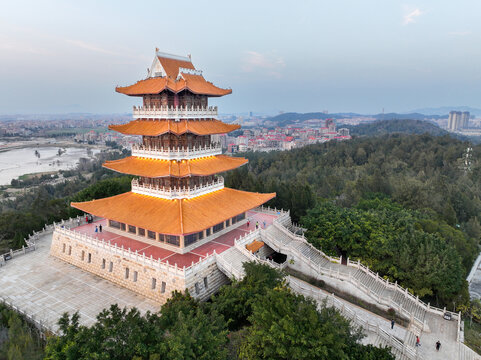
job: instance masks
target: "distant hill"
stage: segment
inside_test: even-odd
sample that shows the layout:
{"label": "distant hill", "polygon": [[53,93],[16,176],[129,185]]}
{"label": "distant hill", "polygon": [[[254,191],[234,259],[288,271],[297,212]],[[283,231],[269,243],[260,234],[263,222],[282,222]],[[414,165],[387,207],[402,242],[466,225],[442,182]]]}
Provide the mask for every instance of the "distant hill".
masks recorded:
{"label": "distant hill", "polygon": [[404,120],[381,120],[366,124],[362,124],[355,126],[342,126],[350,129],[351,135],[360,136],[375,136],[394,133],[419,134],[428,133],[435,136],[441,136],[449,133],[435,124],[426,121],[416,120]]}
{"label": "distant hill", "polygon": [[365,115],[367,116],[371,116],[377,119],[378,120],[424,120],[427,118],[437,119],[444,118],[448,118],[448,115],[428,115],[428,116],[422,113],[415,112],[415,113],[402,114],[394,113],[390,113],[371,115]]}
{"label": "distant hill", "polygon": [[293,113],[285,113],[266,119],[266,120],[274,122],[280,126],[285,126],[299,121],[303,121],[313,119],[324,119],[331,118],[335,117],[335,114],[328,114],[319,112],[307,113],[297,113],[291,112]]}
{"label": "distant hill", "polygon": [[448,115],[429,115],[427,116],[421,113],[398,114],[398,113],[375,114],[373,115],[369,114],[347,113],[336,113],[328,114],[319,112],[305,113],[299,113],[292,112],[288,113],[285,113],[266,119],[267,120],[275,123],[279,126],[284,126],[312,119],[342,118],[365,117],[371,117],[378,120],[394,120],[403,119],[424,120],[427,118],[439,119],[440,118],[447,118]]}
{"label": "distant hill", "polygon": [[450,111],[468,111],[472,114],[477,115],[481,115],[481,109],[476,108],[467,106],[444,106],[442,107],[438,107],[422,108],[413,110],[413,112],[416,112],[425,114],[430,115],[443,115],[447,116],[448,115]]}

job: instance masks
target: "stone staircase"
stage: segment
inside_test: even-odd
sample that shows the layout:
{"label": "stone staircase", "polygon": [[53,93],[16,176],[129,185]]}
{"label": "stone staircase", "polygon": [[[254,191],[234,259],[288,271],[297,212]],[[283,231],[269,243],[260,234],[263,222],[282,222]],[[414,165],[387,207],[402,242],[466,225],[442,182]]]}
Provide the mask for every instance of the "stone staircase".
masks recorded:
{"label": "stone staircase", "polygon": [[464,344],[462,343],[460,343],[459,354],[459,360],[480,360],[481,358],[481,356],[475,352],[470,348]]}
{"label": "stone staircase", "polygon": [[230,278],[242,279],[246,275],[243,267],[243,263],[251,261],[253,260],[247,256],[240,250],[236,247],[232,247],[227,250],[221,253],[216,255],[216,262],[219,269]]}
{"label": "stone staircase", "polygon": [[[330,257],[317,249],[307,242],[303,237],[288,230],[296,228],[284,218],[282,222],[275,222],[265,230],[257,230],[235,241],[235,246],[215,256],[219,269],[231,278],[241,279],[245,274],[242,264],[247,261],[265,262],[274,267],[281,268],[288,264],[297,270],[311,277],[320,279],[333,278],[333,284],[345,282],[349,283],[355,293],[360,291],[366,295],[382,308],[392,308],[410,320],[409,326],[406,330],[404,339],[395,339],[383,330],[368,327],[366,331],[370,332],[370,342],[375,345],[390,346],[397,359],[419,359],[426,358],[417,353],[419,349],[415,347],[416,335],[420,336],[425,331],[431,331],[428,326],[428,313],[430,320],[434,317],[442,319],[445,310],[435,308],[422,302],[396,283],[392,283],[380,277],[359,262],[351,262],[347,258],[347,265],[342,265],[342,259]],[[272,263],[258,258],[245,249],[245,245],[255,239],[260,240],[277,252],[287,255],[287,262],[282,265]],[[481,360],[481,357],[458,340],[454,339],[450,349],[459,349],[459,355],[455,357],[464,360]],[[450,313],[454,321],[459,321],[458,314]],[[431,359],[431,354],[425,359]]]}
{"label": "stone staircase", "polygon": [[352,263],[348,266],[342,265],[339,259],[331,258],[312,246],[303,238],[291,233],[280,225],[275,223],[263,232],[263,240],[272,248],[277,251],[285,254],[296,262],[301,262],[306,265],[303,269],[310,268],[308,275],[315,277],[322,275],[328,276],[341,280],[348,281],[382,306],[392,307],[400,313],[406,316],[416,324],[414,325],[422,331],[426,312],[426,307],[416,298],[400,287],[396,284],[390,283],[359,264]]}

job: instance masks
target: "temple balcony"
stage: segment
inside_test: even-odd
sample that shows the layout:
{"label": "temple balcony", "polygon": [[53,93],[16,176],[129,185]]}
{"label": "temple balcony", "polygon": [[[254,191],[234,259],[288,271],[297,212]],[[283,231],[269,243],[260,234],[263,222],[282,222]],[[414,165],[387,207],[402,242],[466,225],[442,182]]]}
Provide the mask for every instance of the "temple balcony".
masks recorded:
{"label": "temple balcony", "polygon": [[178,121],[184,119],[208,119],[217,118],[218,114],[218,110],[217,106],[205,107],[169,107],[165,106],[157,107],[149,107],[145,106],[139,107],[133,106],[133,119],[174,119]]}
{"label": "temple balcony", "polygon": [[221,146],[216,144],[217,145],[204,146],[206,147],[180,148],[154,148],[148,147],[141,145],[132,145],[132,156],[148,158],[162,160],[187,160],[200,158],[205,157],[218,155],[222,154],[222,150]]}
{"label": "temple balcony", "polygon": [[152,185],[142,184],[136,179],[132,179],[132,192],[145,195],[166,199],[188,199],[207,194],[224,188],[224,177],[219,177],[211,183],[199,186],[178,188],[163,187]]}

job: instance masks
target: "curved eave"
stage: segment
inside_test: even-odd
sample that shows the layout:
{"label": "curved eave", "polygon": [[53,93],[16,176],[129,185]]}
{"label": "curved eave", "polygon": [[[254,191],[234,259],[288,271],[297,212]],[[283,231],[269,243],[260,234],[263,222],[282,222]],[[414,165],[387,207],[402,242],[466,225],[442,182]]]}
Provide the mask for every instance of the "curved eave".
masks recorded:
{"label": "curved eave", "polygon": [[241,126],[237,124],[227,124],[215,119],[209,120],[182,120],[178,121],[170,120],[147,120],[137,119],[126,124],[116,125],[109,125],[108,129],[127,135],[159,136],[163,134],[170,133],[181,135],[187,133],[192,133],[198,135],[203,135],[222,134],[231,132],[241,128]]}
{"label": "curved eave", "polygon": [[189,199],[175,200],[168,200],[129,192],[107,198],[77,203],[71,203],[71,206],[87,213],[157,232],[165,234],[180,235],[198,232],[213,226],[219,223],[263,204],[276,196],[275,193],[262,194],[225,188],[215,192]]}
{"label": "curved eave", "polygon": [[120,173],[151,178],[170,177],[207,176],[235,169],[247,163],[249,159],[233,157],[222,155],[218,155],[209,157],[191,160],[176,161],[174,160],[160,160],[133,156],[118,160],[108,161],[103,164],[103,167]]}
{"label": "curved eave", "polygon": [[223,89],[218,87],[202,78],[200,79],[190,80],[186,81],[182,79],[178,80],[173,80],[169,78],[161,77],[156,78],[152,78],[141,80],[132,85],[124,87],[116,87],[115,91],[119,93],[131,96],[138,96],[158,94],[165,90],[168,90],[174,93],[179,93],[182,91],[187,90],[198,95],[204,95],[212,97],[218,97],[230,94],[232,93],[232,89]]}

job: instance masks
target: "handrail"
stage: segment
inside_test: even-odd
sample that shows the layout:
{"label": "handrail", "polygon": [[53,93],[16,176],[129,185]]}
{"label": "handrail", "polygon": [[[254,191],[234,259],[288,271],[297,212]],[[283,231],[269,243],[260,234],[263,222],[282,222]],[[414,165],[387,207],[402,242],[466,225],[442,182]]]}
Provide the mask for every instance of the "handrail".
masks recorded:
{"label": "handrail", "polygon": [[336,298],[334,294],[329,295],[323,294],[321,290],[310,287],[303,286],[300,281],[288,275],[286,278],[291,289],[301,294],[312,298],[317,301],[319,307],[319,302],[325,299],[333,305],[330,305],[338,309],[343,316],[352,320],[356,325],[361,327],[367,331],[373,332],[388,342],[391,346],[405,355],[410,359],[415,359],[422,360],[423,358],[419,355],[416,352],[412,347],[403,343],[382,329],[376,324],[369,323],[369,321],[360,317],[353,311],[347,307],[346,307],[344,303]]}
{"label": "handrail", "polygon": [[198,267],[202,267],[211,263],[216,255],[215,249],[211,254],[206,255],[204,258],[199,257],[199,261],[196,262],[192,261],[192,265],[180,267],[176,264],[169,264],[168,260],[164,263],[159,259],[155,259],[151,256],[146,258],[145,253],[139,254],[137,250],[134,253],[130,248],[126,249],[123,246],[119,247],[117,245],[105,240],[92,237],[86,234],[80,233],[70,229],[56,225],[54,231],[79,241],[82,241],[90,245],[100,249],[107,249],[113,253],[126,257],[146,265],[161,269],[165,269],[171,272],[187,276],[196,272]]}
{"label": "handrail", "polygon": [[[330,264],[329,267],[322,266],[320,263],[313,262],[311,258],[307,257],[289,243],[290,244],[282,244],[285,250],[289,251],[294,255],[300,259],[306,261],[308,266],[316,272],[319,273],[323,272],[330,277],[348,281],[352,283],[363,291],[369,296],[375,298],[380,303],[382,303],[388,306],[393,306],[394,303],[398,309],[398,310],[417,322],[422,329],[424,325],[423,319],[416,318],[415,314],[402,307],[402,305],[395,302],[393,298],[387,299],[382,298],[378,295],[373,293],[366,285],[352,278],[351,273],[345,274],[341,273],[339,268],[337,268],[337,272]],[[312,249],[317,252],[325,258],[329,260],[329,264],[333,262],[341,264],[341,259],[337,258],[329,257],[308,243],[303,238],[289,233],[287,236],[291,237],[291,240],[296,240],[307,245]],[[266,234],[271,241],[277,241],[267,234]],[[281,230],[286,233],[287,229],[282,226]],[[384,279],[377,277],[376,281],[384,281]],[[279,229],[280,225],[275,227]],[[278,225],[275,222],[274,225]]]}
{"label": "handrail", "polygon": [[206,119],[217,118],[218,114],[218,110],[217,106],[203,107],[193,107],[195,106],[187,107],[180,106],[172,107],[162,106],[158,107],[152,106],[138,106],[140,107],[133,106],[133,118],[136,119],[140,118],[151,119],[161,119],[165,118],[167,119],[172,118],[178,121],[182,119]]}
{"label": "handrail", "polygon": [[217,179],[209,183],[200,186],[177,188],[164,187],[141,184],[137,179],[133,179],[131,183],[132,187],[132,192],[140,194],[152,196],[167,199],[175,199],[192,198],[220,190],[224,188],[224,177],[218,177]]}
{"label": "handrail", "polygon": [[[393,283],[373,272],[366,266],[360,263],[360,261],[354,262],[347,260],[347,267],[356,268],[375,279],[376,282],[381,281],[386,288],[393,290],[412,302],[423,310],[432,314],[443,316],[450,313],[451,318],[457,319],[458,323],[457,330],[457,338],[460,339],[461,327],[461,313],[457,313],[434,307],[424,302],[410,293],[407,289],[400,286],[397,282]],[[389,306],[395,305],[399,311],[405,314],[423,330],[425,325],[424,320],[419,318],[414,310],[410,311],[404,307],[402,303],[395,302],[394,297],[384,298],[377,294],[373,293],[369,287],[353,278],[349,271],[347,276],[338,271],[333,270],[331,266],[327,268],[317,263],[313,262],[311,258],[307,257],[307,263],[310,268],[319,272],[322,270],[331,277],[349,281],[362,290],[369,296],[375,299],[380,303]],[[342,259],[328,256],[308,242],[304,236],[300,236],[291,232],[278,221],[274,220],[274,226],[281,231],[292,240],[296,240],[305,244],[316,251],[330,262],[342,263]],[[289,244],[282,243],[278,246],[296,255],[302,260],[306,260],[306,256]],[[276,240],[266,234],[269,240],[276,242]]]}
{"label": "handrail", "polygon": [[186,160],[218,155],[222,154],[222,146],[215,144],[190,148],[186,147],[168,148],[170,147],[160,147],[160,148],[141,145],[139,144],[133,144],[131,148],[132,152],[132,156],[163,160]]}

